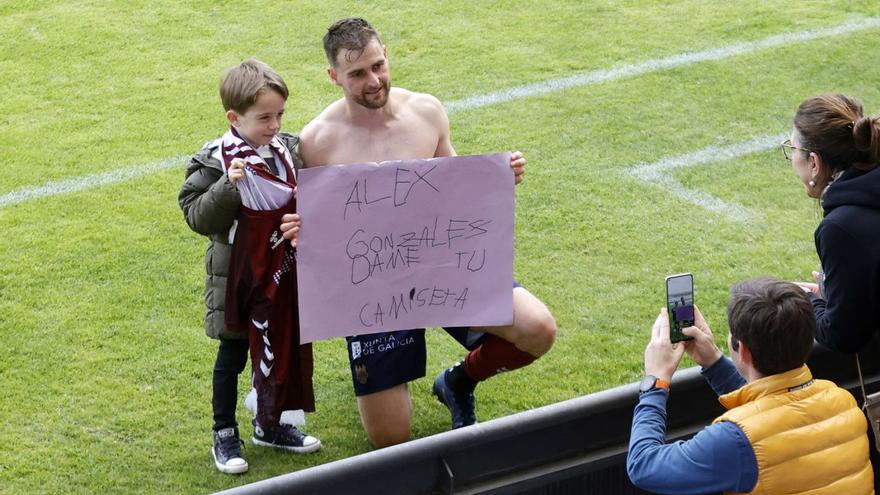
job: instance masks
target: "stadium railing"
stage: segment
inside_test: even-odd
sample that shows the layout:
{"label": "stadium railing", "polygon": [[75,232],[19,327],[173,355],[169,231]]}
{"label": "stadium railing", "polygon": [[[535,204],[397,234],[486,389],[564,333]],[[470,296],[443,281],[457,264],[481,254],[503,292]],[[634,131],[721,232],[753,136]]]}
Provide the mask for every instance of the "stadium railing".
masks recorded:
{"label": "stadium railing", "polygon": [[[638,397],[637,383],[633,383],[581,397],[359,455],[224,491],[223,495],[272,494],[465,494],[639,494],[646,493],[632,486],[624,469],[633,409]],[[700,375],[698,368],[688,368],[675,374],[668,408],[668,440],[689,438],[723,412],[714,393]],[[808,363],[816,378],[830,379],[849,390],[862,403],[854,357],[832,352],[816,344]],[[866,386],[869,394],[880,389],[880,341],[875,339],[861,354]]]}

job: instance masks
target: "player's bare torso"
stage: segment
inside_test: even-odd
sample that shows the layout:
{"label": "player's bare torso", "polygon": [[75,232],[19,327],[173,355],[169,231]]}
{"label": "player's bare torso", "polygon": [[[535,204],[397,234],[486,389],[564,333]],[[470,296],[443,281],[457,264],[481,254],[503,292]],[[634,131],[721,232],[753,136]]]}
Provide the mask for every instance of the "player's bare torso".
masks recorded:
{"label": "player's bare torso", "polygon": [[440,102],[432,96],[408,91],[400,88],[392,88],[386,107],[363,112],[357,107],[350,113],[344,99],[337,100],[302,130],[301,154],[306,167],[334,164],[346,164],[455,155],[449,141],[449,127],[448,120]]}

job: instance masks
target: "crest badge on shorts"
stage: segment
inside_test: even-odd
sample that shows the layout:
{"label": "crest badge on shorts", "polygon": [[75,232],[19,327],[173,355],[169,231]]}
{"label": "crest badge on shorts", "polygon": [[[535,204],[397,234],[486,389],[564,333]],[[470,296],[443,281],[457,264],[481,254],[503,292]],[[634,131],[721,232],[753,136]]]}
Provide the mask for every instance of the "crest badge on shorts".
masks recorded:
{"label": "crest badge on shorts", "polygon": [[358,382],[363,385],[367,383],[368,375],[365,364],[356,364],[355,369]]}

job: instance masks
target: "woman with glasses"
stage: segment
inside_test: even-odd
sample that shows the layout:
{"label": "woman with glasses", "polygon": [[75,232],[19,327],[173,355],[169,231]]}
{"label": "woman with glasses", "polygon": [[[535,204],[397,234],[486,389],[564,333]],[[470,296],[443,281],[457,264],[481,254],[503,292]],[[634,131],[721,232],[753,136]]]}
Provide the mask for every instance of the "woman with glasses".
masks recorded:
{"label": "woman with glasses", "polygon": [[791,162],[809,197],[819,199],[825,215],[815,232],[815,242],[823,272],[814,273],[819,284],[805,283],[799,284],[810,293],[817,321],[817,340],[831,349],[842,352],[856,352],[880,329],[880,166],[880,118],[864,115],[862,104],[856,99],[840,94],[826,94],[806,99],[798,108],[791,137],[782,144],[783,153]]}

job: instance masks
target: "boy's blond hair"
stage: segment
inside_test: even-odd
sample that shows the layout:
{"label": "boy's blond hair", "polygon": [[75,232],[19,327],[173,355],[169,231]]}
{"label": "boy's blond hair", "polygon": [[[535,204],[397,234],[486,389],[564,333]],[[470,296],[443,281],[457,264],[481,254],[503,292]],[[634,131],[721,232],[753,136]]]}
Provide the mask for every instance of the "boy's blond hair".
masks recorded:
{"label": "boy's blond hair", "polygon": [[268,89],[275,91],[286,100],[289,94],[288,89],[282,77],[268,65],[256,59],[251,58],[234,67],[230,68],[225,72],[220,85],[220,95],[225,111],[233,110],[240,114],[245,113],[256,101],[259,94]]}

